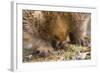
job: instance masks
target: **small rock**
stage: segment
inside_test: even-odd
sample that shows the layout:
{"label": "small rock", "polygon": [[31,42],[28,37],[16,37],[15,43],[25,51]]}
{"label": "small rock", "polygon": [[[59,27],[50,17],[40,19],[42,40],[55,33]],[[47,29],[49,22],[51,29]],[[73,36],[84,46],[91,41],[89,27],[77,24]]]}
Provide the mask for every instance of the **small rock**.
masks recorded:
{"label": "small rock", "polygon": [[30,61],[32,59],[32,55],[29,55],[25,57],[28,58]]}

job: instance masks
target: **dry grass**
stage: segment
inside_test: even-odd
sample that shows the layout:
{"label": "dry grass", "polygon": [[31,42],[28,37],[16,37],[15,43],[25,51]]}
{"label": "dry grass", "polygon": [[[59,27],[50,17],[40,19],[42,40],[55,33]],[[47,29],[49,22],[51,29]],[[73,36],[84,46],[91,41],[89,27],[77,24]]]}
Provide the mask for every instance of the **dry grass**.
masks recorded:
{"label": "dry grass", "polygon": [[31,55],[32,51],[31,49],[25,49],[24,47],[23,52],[23,62],[40,62],[53,61],[62,61],[75,60],[84,60],[91,59],[91,48],[81,46],[70,44],[66,44],[64,49],[61,50],[61,49],[57,51],[52,51],[54,52],[49,55],[50,56],[44,57],[37,56],[35,55],[36,56]]}

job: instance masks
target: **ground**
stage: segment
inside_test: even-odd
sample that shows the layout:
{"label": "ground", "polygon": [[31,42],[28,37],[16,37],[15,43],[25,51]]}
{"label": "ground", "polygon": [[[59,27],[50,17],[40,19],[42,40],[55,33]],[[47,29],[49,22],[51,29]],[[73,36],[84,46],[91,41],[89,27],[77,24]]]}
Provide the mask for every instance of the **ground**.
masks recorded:
{"label": "ground", "polygon": [[[34,50],[30,49],[27,49],[23,48],[23,61],[24,63],[29,62],[41,62],[56,61],[61,61],[76,60],[86,60],[91,59],[91,47],[89,46],[84,46],[72,44],[66,44],[63,49],[60,49],[52,52],[52,53],[45,57],[43,57],[36,55],[32,55],[32,51]],[[85,39],[88,40],[90,43],[90,39]]]}

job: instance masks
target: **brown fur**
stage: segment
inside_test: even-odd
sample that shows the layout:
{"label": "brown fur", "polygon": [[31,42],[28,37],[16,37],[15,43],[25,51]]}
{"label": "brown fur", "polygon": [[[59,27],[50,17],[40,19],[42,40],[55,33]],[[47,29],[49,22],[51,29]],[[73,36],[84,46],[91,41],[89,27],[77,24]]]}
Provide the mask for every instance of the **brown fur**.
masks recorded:
{"label": "brown fur", "polygon": [[[89,13],[77,13],[77,12],[50,12],[50,11],[33,11],[33,10],[23,10],[23,30],[24,30],[24,32],[26,32],[31,35],[32,38],[31,38],[33,42],[35,39],[38,39],[35,41],[35,43],[38,42],[39,40],[41,40],[41,45],[39,45],[40,43],[37,43],[38,45],[37,46],[39,46],[37,47],[40,51],[43,51],[43,49],[45,50],[47,50],[47,46],[49,45],[50,48],[48,49],[48,51],[44,51],[45,52],[47,53],[48,51],[50,51],[51,49],[50,50],[51,46],[53,46],[53,48],[61,48],[62,43],[66,41],[66,39],[69,35],[71,43],[74,43],[74,44],[81,44],[81,45],[84,45],[85,44],[85,41],[84,38],[86,36],[86,29],[87,29],[87,25],[89,20],[90,20],[90,14]],[[34,45],[34,43],[32,43],[33,44],[33,46],[36,46],[36,45]],[[45,45],[43,43],[45,43],[46,44],[46,48]],[[43,46],[41,50],[41,45]],[[24,34],[24,37],[26,34]],[[60,46],[60,47],[57,47],[57,46]],[[43,47],[45,47],[44,49]]]}

